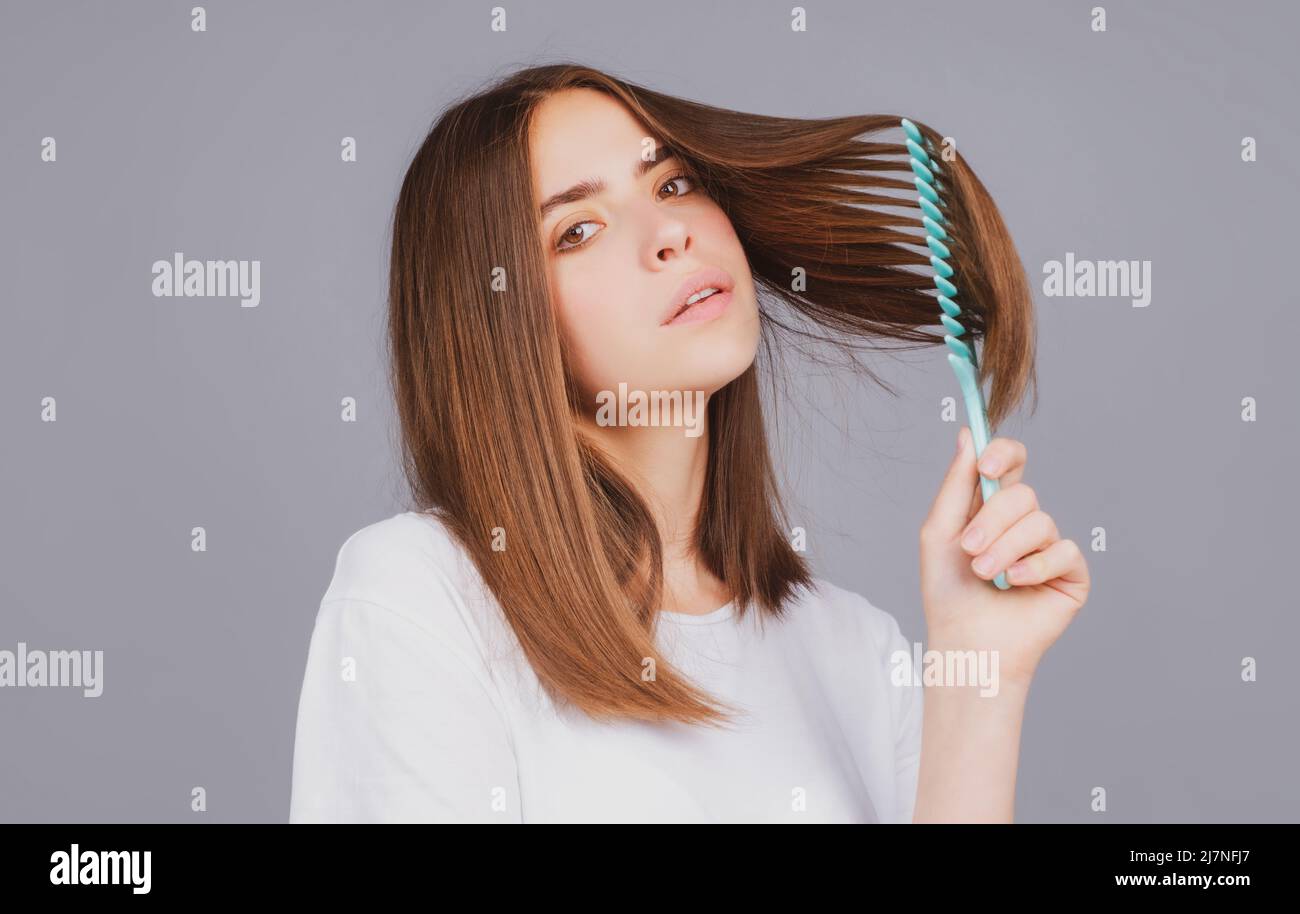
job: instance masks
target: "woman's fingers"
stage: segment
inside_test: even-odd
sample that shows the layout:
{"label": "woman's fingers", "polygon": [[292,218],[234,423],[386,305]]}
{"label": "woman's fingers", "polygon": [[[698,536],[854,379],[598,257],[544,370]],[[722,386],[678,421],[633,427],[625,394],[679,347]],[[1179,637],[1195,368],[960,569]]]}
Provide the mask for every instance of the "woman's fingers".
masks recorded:
{"label": "woman's fingers", "polygon": [[[983,475],[999,481],[1000,486],[1007,486],[1015,484],[1023,478],[1027,456],[1027,449],[1023,443],[1013,439],[1000,437],[990,440],[979,460],[979,472]],[[968,512],[966,516],[967,522],[972,519],[983,504],[982,487],[977,483],[973,488]],[[992,466],[992,472],[985,472],[985,466]]]}
{"label": "woman's fingers", "polygon": [[1007,572],[1008,583],[1020,586],[1038,584],[1058,579],[1069,583],[1081,585],[1086,589],[1089,584],[1089,574],[1086,562],[1078,545],[1071,539],[1062,539],[1054,542],[1044,550],[1024,557],[1010,567]]}
{"label": "woman's fingers", "polygon": [[1004,533],[995,540],[972,561],[972,570],[979,578],[991,579],[1027,554],[1035,553],[1060,539],[1057,527],[1051,516],[1040,510],[1034,510],[1019,519]]}
{"label": "woman's fingers", "polygon": [[1023,467],[1027,460],[1027,448],[1023,443],[1015,439],[1003,437],[990,439],[979,459],[978,468],[981,474],[992,479],[999,479],[1014,468]]}
{"label": "woman's fingers", "polygon": [[1038,508],[1036,493],[1028,484],[1022,482],[1008,486],[1004,486],[983,505],[962,531],[960,539],[961,548],[972,556],[981,553],[1018,521]]}
{"label": "woman's fingers", "polygon": [[923,547],[928,541],[937,544],[951,542],[963,528],[966,520],[965,510],[968,503],[970,487],[977,483],[978,474],[976,469],[973,445],[969,429],[964,426],[958,430],[958,450],[952,459],[947,472],[933,501],[929,512],[921,528],[920,535]]}
{"label": "woman's fingers", "polygon": [[[982,487],[977,478],[972,491],[971,498],[966,517],[967,525],[973,519],[984,503]],[[1000,488],[1016,484],[1023,478],[1024,465],[1017,465],[999,480]]]}

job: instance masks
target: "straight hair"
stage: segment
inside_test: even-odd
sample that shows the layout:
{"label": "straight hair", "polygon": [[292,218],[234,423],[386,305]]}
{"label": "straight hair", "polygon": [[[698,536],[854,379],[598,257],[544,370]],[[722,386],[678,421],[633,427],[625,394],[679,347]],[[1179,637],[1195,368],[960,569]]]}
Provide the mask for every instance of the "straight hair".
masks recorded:
{"label": "straight hair", "polygon": [[[629,719],[723,725],[735,710],[697,687],[661,655],[653,638],[662,591],[662,545],[648,505],[626,476],[577,431],[578,398],[551,302],[530,169],[529,124],[540,101],[567,88],[592,88],[617,98],[662,143],[729,217],[755,275],[766,342],[791,334],[848,348],[885,339],[906,348],[942,345],[938,308],[899,116],[875,114],[822,118],[777,117],[733,111],[653,91],[584,65],[561,63],[523,68],[452,104],[435,121],[405,174],[393,215],[388,326],[392,385],[400,427],[403,469],[418,509],[437,515],[462,545],[497,602],[541,684],[557,704],[571,704],[597,720]],[[701,559],[733,595],[737,613],[781,618],[795,593],[813,585],[808,565],[787,539],[786,518],[765,436],[757,362],[709,399],[707,475],[693,542]],[[950,246],[969,345],[981,341],[980,379],[989,383],[988,419],[994,428],[1023,397],[1034,376],[1033,305],[1027,278],[999,209],[960,153],[943,155]],[[913,116],[912,120],[938,150],[947,150],[943,136]]]}

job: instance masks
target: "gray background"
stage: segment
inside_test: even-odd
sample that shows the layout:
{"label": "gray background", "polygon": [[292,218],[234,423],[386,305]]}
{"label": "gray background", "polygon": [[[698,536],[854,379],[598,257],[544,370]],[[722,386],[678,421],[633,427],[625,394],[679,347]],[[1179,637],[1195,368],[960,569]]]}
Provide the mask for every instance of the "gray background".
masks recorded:
{"label": "gray background", "polygon": [[[1090,553],[1092,599],[1040,667],[1025,722],[1016,811],[1023,822],[1296,821],[1297,671],[1295,320],[1297,7],[1289,3],[1106,2],[1108,32],[1090,31],[1089,2],[905,3],[807,2],[809,31],[790,31],[790,2],[508,3],[508,31],[489,31],[490,3],[207,3],[208,32],[191,33],[188,3],[4,3],[0,35],[0,264],[4,277],[0,415],[3,425],[0,646],[105,651],[105,694],[92,701],[69,689],[0,689],[0,821],[286,821],[295,716],[310,629],[341,542],[357,528],[405,509],[381,351],[388,221],[404,167],[448,99],[516,66],[568,57],[664,91],[751,112],[804,116],[878,112],[911,114],[954,136],[1001,206],[1038,293],[1041,397],[1038,413],[1002,428],[1029,446],[1028,480],[1065,535],[1086,546],[1104,526],[1109,549]],[[915,536],[949,459],[956,426],[939,421],[939,400],[958,391],[940,349],[876,360],[900,397],[808,366],[797,375],[776,443],[790,474],[794,522],[806,526],[817,572],[895,613],[909,638],[923,637]],[[235,299],[153,298],[149,265],[178,251],[197,258],[262,260],[262,305],[242,310]],[[1141,310],[1118,298],[1044,298],[1041,265],[1069,251],[1084,259],[1152,260],[1152,304]],[[358,398],[360,422],[339,421],[341,397]],[[359,162],[340,162],[341,137],[357,137]],[[207,527],[208,552],[190,552],[192,526]],[[39,161],[42,137],[58,140],[57,164]],[[57,397],[58,422],[39,421],[43,396]],[[1241,682],[1242,657],[1258,659],[1259,682]],[[189,811],[193,786],[207,788],[208,812]],[[1242,397],[1258,399],[1258,422],[1240,421]],[[1255,136],[1260,160],[1243,164],[1239,143]],[[1089,810],[1094,786],[1107,788],[1108,812]]]}

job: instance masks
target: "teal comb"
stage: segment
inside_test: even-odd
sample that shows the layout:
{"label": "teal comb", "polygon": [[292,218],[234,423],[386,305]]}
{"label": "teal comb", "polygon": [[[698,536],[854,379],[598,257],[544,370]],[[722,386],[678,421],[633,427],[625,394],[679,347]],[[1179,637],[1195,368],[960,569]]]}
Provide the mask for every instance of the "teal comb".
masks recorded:
{"label": "teal comb", "polygon": [[[952,300],[960,294],[952,279],[955,271],[946,260],[951,254],[945,242],[952,239],[950,233],[943,227],[947,221],[943,213],[946,206],[939,192],[946,189],[939,177],[944,173],[926,150],[935,151],[934,146],[909,119],[903,118],[900,124],[906,135],[906,144],[922,211],[922,223],[927,232],[926,243],[931,252],[930,262],[935,272],[934,281],[939,293],[938,301],[943,311],[939,319],[948,332],[943,338],[949,350],[947,358],[960,384],[978,461],[991,438],[982,391],[978,382],[976,355],[973,342],[970,346],[958,339],[967,331],[957,319],[962,309]],[[986,502],[1000,489],[999,482],[980,474],[982,499]],[[1004,573],[999,573],[993,581],[1000,590],[1010,589]]]}

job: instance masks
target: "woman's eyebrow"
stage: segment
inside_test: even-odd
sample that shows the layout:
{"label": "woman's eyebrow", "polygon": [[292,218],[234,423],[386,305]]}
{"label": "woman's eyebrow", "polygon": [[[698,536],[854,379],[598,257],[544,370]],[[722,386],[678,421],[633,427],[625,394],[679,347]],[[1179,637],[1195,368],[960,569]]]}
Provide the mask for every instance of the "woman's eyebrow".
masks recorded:
{"label": "woman's eyebrow", "polygon": [[[539,218],[544,218],[549,212],[557,207],[582,200],[600,193],[606,189],[606,183],[600,179],[586,179],[548,198],[539,206]],[[638,160],[632,172],[634,178],[640,178],[663,161],[677,158],[671,147],[661,145],[656,147],[653,158]]]}

